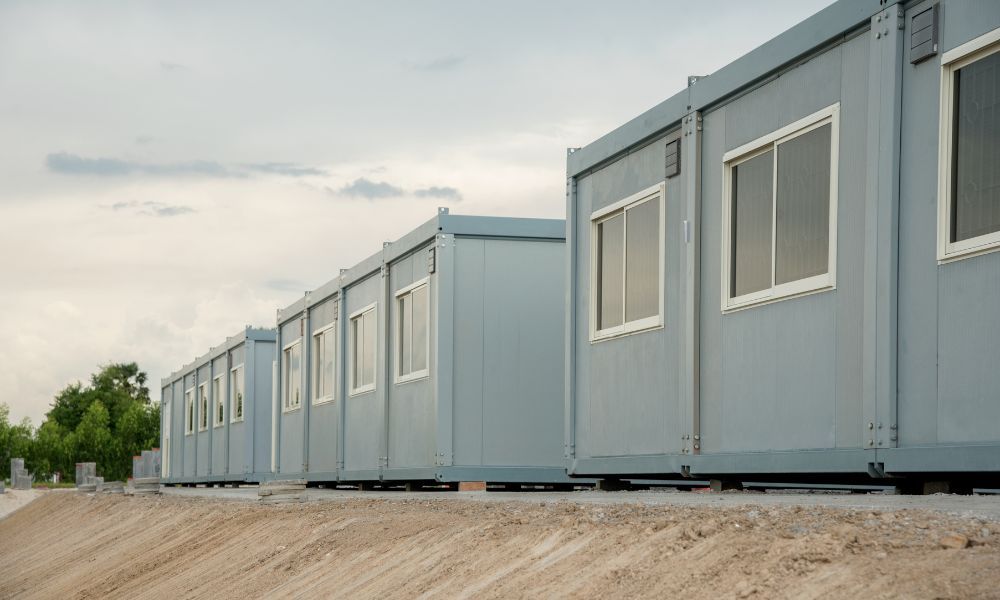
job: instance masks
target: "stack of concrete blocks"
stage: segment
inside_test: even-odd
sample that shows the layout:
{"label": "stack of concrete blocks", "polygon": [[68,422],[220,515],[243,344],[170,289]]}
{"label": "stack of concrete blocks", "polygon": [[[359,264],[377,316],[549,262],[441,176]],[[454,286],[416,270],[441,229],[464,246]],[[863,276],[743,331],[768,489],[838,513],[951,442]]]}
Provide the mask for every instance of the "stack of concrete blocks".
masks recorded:
{"label": "stack of concrete blocks", "polygon": [[272,504],[294,502],[301,502],[305,498],[306,481],[302,479],[296,480],[277,480],[261,482],[258,489],[258,496],[261,503]]}
{"label": "stack of concrete blocks", "polygon": [[34,478],[33,474],[24,469],[19,469],[15,476],[15,480],[13,484],[13,489],[22,490],[31,490]]}
{"label": "stack of concrete blocks", "polygon": [[103,482],[103,478],[96,477],[96,462],[76,463],[76,482],[78,491],[85,492],[95,492],[100,491],[100,486]]}
{"label": "stack of concrete blocks", "polygon": [[21,490],[31,490],[33,482],[33,474],[27,471],[24,467],[24,458],[11,458],[11,483],[12,489]]}
{"label": "stack of concrete blocks", "polygon": [[160,477],[142,477],[140,478],[133,478],[131,492],[134,495],[141,495],[160,494]]}
{"label": "stack of concrete blocks", "polygon": [[133,475],[131,482],[130,493],[134,495],[160,494],[160,452],[158,448],[151,450],[143,450],[140,456],[133,457]]}
{"label": "stack of concrete blocks", "polygon": [[124,486],[123,482],[119,481],[113,481],[109,482],[104,482],[100,490],[104,493],[116,494],[120,494],[124,493]]}

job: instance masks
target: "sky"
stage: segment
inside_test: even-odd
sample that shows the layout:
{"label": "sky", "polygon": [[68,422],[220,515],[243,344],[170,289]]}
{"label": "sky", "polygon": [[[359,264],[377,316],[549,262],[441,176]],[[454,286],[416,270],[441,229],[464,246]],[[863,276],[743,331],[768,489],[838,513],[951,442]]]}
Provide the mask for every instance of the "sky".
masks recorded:
{"label": "sky", "polygon": [[275,312],[428,219],[443,205],[455,214],[564,218],[566,148],[583,146],[683,89],[688,75],[711,73],[828,5],[831,0],[593,1],[262,2],[45,2],[6,0],[0,4],[0,332],[0,402],[10,406],[12,421],[28,417],[37,427],[58,391],[111,362],[137,362],[149,376],[152,399],[159,400],[159,380],[247,325],[274,327]]}

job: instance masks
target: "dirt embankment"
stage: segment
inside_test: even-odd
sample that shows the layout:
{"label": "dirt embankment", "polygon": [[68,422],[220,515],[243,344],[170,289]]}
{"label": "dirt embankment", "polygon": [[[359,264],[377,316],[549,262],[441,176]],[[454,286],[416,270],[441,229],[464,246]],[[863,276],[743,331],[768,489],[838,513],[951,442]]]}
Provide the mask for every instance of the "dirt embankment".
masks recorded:
{"label": "dirt embankment", "polygon": [[[0,597],[67,598],[424,597],[527,597],[916,598],[1000,598],[1000,523],[912,510],[878,512],[796,507],[733,509],[621,505],[534,504],[428,500],[358,500],[270,506],[187,498],[137,498],[48,493],[0,522]],[[948,550],[942,541],[966,548]]]}

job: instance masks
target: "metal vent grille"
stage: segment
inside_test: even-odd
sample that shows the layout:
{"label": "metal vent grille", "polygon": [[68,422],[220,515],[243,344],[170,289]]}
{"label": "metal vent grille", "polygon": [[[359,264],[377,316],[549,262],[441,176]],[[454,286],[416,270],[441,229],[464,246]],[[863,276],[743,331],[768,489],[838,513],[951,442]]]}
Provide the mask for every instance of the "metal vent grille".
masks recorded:
{"label": "metal vent grille", "polygon": [[679,140],[675,140],[666,144],[665,171],[665,177],[668,178],[674,177],[680,173],[680,147]]}
{"label": "metal vent grille", "polygon": [[910,64],[916,64],[936,55],[938,51],[938,4],[912,15],[910,21]]}

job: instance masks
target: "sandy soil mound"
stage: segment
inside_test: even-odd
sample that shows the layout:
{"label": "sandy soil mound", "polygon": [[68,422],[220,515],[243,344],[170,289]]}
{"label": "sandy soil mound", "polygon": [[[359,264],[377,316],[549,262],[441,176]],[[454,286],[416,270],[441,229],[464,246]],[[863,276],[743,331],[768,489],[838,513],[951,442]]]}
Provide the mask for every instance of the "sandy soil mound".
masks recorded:
{"label": "sandy soil mound", "polygon": [[0,522],[0,597],[83,598],[407,597],[529,597],[914,598],[1000,598],[1000,523],[912,510],[877,512],[798,507],[735,509],[618,505],[577,505],[570,501],[541,504],[431,500],[361,500],[268,506],[205,499],[90,496],[73,493],[48,493]]}

